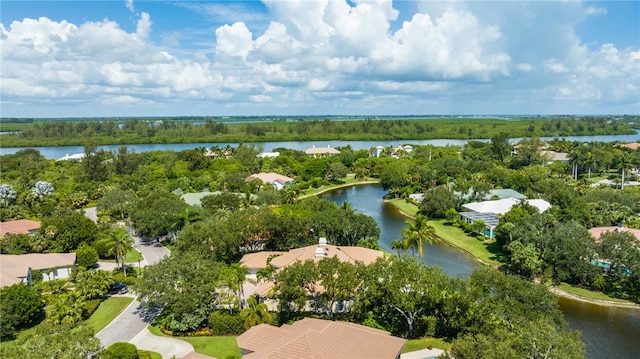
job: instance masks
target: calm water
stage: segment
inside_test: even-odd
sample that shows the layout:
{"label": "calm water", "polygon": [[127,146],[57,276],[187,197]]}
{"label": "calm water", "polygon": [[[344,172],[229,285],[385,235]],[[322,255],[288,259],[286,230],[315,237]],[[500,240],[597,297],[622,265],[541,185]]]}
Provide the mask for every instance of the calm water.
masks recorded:
{"label": "calm water", "polygon": [[[582,339],[587,345],[587,353],[589,359],[640,359],[640,310],[604,307],[576,301],[564,298],[559,298],[560,307],[571,327],[583,331]],[[383,203],[382,197],[386,192],[378,185],[363,185],[332,191],[321,196],[326,199],[339,204],[345,201],[349,202],[355,210],[373,217],[381,228],[380,243],[381,247],[389,252],[393,252],[390,247],[390,241],[401,238],[401,231],[405,226],[405,218],[392,205]],[[479,265],[451,247],[444,245],[426,245],[423,260],[427,265],[437,265],[446,273],[453,276],[466,276]]]}
{"label": "calm water", "polygon": [[[340,141],[336,140],[320,141],[299,141],[277,142],[258,142],[254,144],[261,147],[265,151],[271,151],[276,148],[285,148],[299,150],[303,151],[313,146],[320,147],[343,147],[349,145],[354,149],[369,149],[378,145],[389,146],[395,146],[408,143],[416,145],[453,146],[462,146],[468,142],[467,140],[443,139],[435,139],[431,140],[406,140],[384,141]],[[137,153],[149,151],[161,151],[168,150],[179,151],[201,147],[211,147],[216,145],[222,147],[229,145],[236,147],[238,143],[193,143],[183,144],[137,144],[127,145],[128,148],[132,149]],[[635,134],[631,135],[613,135],[591,136],[572,136],[562,137],[568,141],[597,142],[635,142],[640,140],[640,134]],[[40,151],[46,158],[53,159],[58,159],[63,157],[67,154],[72,154],[81,153],[85,150],[83,146],[55,146],[51,147],[31,147]],[[17,147],[15,148],[0,148],[0,155],[12,154],[26,147]],[[106,145],[98,147],[107,151],[116,152],[121,145]],[[542,137],[543,140],[552,140],[552,137]],[[522,138],[512,138],[511,141],[516,142]]]}

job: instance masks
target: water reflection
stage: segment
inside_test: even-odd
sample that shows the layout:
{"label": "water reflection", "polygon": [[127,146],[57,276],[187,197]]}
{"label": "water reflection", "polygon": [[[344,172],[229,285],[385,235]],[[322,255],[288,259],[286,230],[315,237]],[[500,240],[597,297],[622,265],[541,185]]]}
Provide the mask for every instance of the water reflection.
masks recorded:
{"label": "water reflection", "polygon": [[[605,307],[590,304],[564,298],[559,298],[559,304],[570,326],[583,332],[582,339],[587,344],[587,356],[591,359],[640,359],[640,310]],[[380,243],[381,247],[389,252],[393,252],[390,247],[390,242],[401,237],[401,231],[405,226],[404,222],[406,218],[399,213],[392,204],[382,202],[382,197],[386,192],[378,185],[364,185],[345,189],[340,189],[321,195],[326,199],[339,204],[345,201],[350,202],[354,210],[373,217],[381,228]],[[427,246],[422,260],[428,265],[436,265],[449,275],[466,277],[478,264],[450,247],[441,244]]]}
{"label": "water reflection", "polygon": [[[392,204],[384,202],[382,198],[385,193],[384,189],[378,185],[364,185],[340,189],[326,193],[322,197],[340,205],[345,201],[350,202],[354,210],[372,217],[376,220],[381,230],[379,243],[381,248],[389,252],[394,252],[391,248],[390,244],[393,240],[401,238],[401,232],[405,225],[406,218],[399,213]],[[480,265],[453,248],[444,244],[430,245],[426,244],[422,259],[428,266],[439,266],[447,275],[467,277],[473,269]]]}

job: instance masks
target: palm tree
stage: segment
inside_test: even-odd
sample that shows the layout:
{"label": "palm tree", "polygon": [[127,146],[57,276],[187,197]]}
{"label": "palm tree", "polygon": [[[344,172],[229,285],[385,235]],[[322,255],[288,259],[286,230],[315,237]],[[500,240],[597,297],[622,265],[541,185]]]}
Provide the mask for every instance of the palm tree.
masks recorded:
{"label": "palm tree", "polygon": [[253,295],[247,299],[247,307],[241,311],[240,315],[245,319],[244,324],[246,329],[259,324],[268,323],[272,323],[272,318],[271,314],[268,310],[266,304],[262,303],[258,303],[257,299]]}
{"label": "palm tree", "polygon": [[626,152],[622,152],[614,158],[614,163],[617,169],[621,170],[621,189],[624,189],[625,175],[625,171],[633,168],[633,164],[632,159],[630,154]]}
{"label": "palm tree", "polygon": [[423,246],[425,242],[431,244],[438,240],[438,238],[435,233],[435,227],[428,225],[428,219],[423,213],[418,213],[415,221],[406,221],[407,226],[409,227],[402,230],[403,241],[405,250],[418,248],[419,254],[422,258],[423,254]]}
{"label": "palm tree", "polygon": [[115,257],[117,266],[120,267],[120,262],[126,277],[125,257],[127,253],[133,249],[134,240],[133,239],[125,228],[118,226],[116,227],[112,227],[108,233],[108,237],[103,239],[101,241],[107,249],[107,253]]}
{"label": "palm tree", "polygon": [[404,241],[399,239],[398,239],[391,241],[390,246],[392,247],[390,248],[394,250],[399,254],[400,254],[400,250],[404,250]]}

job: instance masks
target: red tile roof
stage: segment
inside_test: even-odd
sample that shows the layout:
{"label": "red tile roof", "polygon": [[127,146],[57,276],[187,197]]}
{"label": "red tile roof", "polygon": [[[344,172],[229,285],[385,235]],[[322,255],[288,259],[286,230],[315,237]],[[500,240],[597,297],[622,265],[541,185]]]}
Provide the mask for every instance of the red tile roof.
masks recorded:
{"label": "red tile roof", "polygon": [[347,359],[398,358],[406,340],[392,336],[387,332],[347,322],[322,320],[320,319],[306,318],[291,325],[284,325],[280,328],[264,324],[253,327],[243,334],[237,337],[238,345],[244,353],[243,359],[312,358],[317,359]]}
{"label": "red tile roof", "polygon": [[0,222],[0,237],[4,237],[5,235],[10,233],[15,234],[30,234],[31,232],[40,228],[41,224],[39,221],[35,221],[23,219],[19,220],[4,222]]}

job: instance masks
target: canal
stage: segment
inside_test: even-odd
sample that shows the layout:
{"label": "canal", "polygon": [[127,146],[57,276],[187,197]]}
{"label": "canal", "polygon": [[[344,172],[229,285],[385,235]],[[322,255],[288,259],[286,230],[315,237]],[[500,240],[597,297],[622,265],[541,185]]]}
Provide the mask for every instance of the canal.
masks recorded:
{"label": "canal", "polygon": [[[640,310],[608,307],[600,306],[559,297],[559,304],[571,328],[582,330],[582,338],[587,347],[587,357],[593,359],[635,359],[640,358]],[[374,218],[380,227],[380,246],[385,250],[393,252],[390,246],[391,241],[401,238],[401,231],[405,226],[405,218],[393,205],[384,202],[382,198],[385,192],[380,185],[362,185],[347,188],[339,189],[323,194],[322,197],[338,204],[348,201],[356,211],[366,214]],[[440,267],[447,275],[465,277],[480,264],[464,255],[456,249],[445,244],[426,245],[422,260],[428,265],[434,265]]]}

